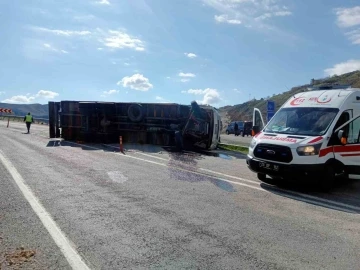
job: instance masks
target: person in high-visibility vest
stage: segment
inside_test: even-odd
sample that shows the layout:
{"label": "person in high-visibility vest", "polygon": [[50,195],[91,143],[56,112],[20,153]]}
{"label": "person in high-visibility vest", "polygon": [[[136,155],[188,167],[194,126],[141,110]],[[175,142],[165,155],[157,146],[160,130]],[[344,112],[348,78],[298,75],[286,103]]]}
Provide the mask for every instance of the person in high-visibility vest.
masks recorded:
{"label": "person in high-visibility vest", "polygon": [[26,124],[28,132],[27,131],[28,135],[30,133],[30,129],[31,123],[35,122],[34,121],[33,117],[30,112],[24,117],[24,122],[26,122]]}

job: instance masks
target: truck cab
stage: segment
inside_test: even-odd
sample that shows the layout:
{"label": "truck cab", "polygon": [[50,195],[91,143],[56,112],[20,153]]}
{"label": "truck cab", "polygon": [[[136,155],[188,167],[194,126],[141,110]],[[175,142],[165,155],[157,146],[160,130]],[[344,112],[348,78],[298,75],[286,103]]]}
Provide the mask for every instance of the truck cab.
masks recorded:
{"label": "truck cab", "polygon": [[247,160],[248,167],[255,172],[260,180],[265,181],[268,174],[271,178],[294,179],[312,179],[324,186],[331,186],[337,176],[341,175],[350,178],[360,179],[360,89],[348,87],[324,89],[318,88],[297,94],[289,99],[275,114],[265,126],[260,110],[255,108],[253,112],[253,138],[250,144]]}

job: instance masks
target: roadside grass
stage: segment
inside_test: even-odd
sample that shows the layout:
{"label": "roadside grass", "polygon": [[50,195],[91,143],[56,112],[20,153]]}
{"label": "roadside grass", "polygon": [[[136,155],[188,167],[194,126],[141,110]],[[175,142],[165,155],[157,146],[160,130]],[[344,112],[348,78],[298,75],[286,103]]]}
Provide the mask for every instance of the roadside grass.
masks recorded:
{"label": "roadside grass", "polygon": [[222,144],[222,143],[218,145],[218,148],[225,150],[239,152],[244,154],[248,154],[248,147],[236,145]]}

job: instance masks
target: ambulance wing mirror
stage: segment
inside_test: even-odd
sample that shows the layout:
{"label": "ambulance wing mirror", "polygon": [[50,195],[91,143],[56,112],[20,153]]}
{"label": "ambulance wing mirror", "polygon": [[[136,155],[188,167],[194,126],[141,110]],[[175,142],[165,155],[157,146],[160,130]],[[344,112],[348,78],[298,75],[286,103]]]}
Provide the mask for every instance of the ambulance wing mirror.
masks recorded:
{"label": "ambulance wing mirror", "polygon": [[346,145],[347,143],[347,139],[344,133],[344,130],[339,130],[337,134],[338,137],[341,143],[341,144]]}
{"label": "ambulance wing mirror", "polygon": [[255,126],[252,127],[252,134],[250,135],[254,136],[260,132],[260,127],[255,125]]}

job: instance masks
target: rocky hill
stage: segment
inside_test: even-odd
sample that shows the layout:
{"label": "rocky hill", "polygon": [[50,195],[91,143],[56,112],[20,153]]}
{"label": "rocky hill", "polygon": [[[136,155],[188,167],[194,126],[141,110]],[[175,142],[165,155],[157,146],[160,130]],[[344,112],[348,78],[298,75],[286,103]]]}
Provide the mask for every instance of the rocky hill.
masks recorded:
{"label": "rocky hill", "polygon": [[[335,76],[323,79],[313,80],[312,84],[306,84],[301,86],[297,86],[286,92],[269,97],[269,99],[274,101],[276,105],[276,111],[280,107],[293,95],[307,90],[308,87],[315,86],[320,86],[332,84],[349,85],[353,87],[360,88],[360,71],[355,71],[353,72],[347,73],[339,76]],[[252,113],[254,107],[259,108],[263,114],[264,120],[266,119],[266,110],[267,98],[262,98],[259,100],[255,99],[241,104],[219,108],[220,113],[222,116],[223,126],[224,132],[229,122],[237,120],[252,121]]]}

